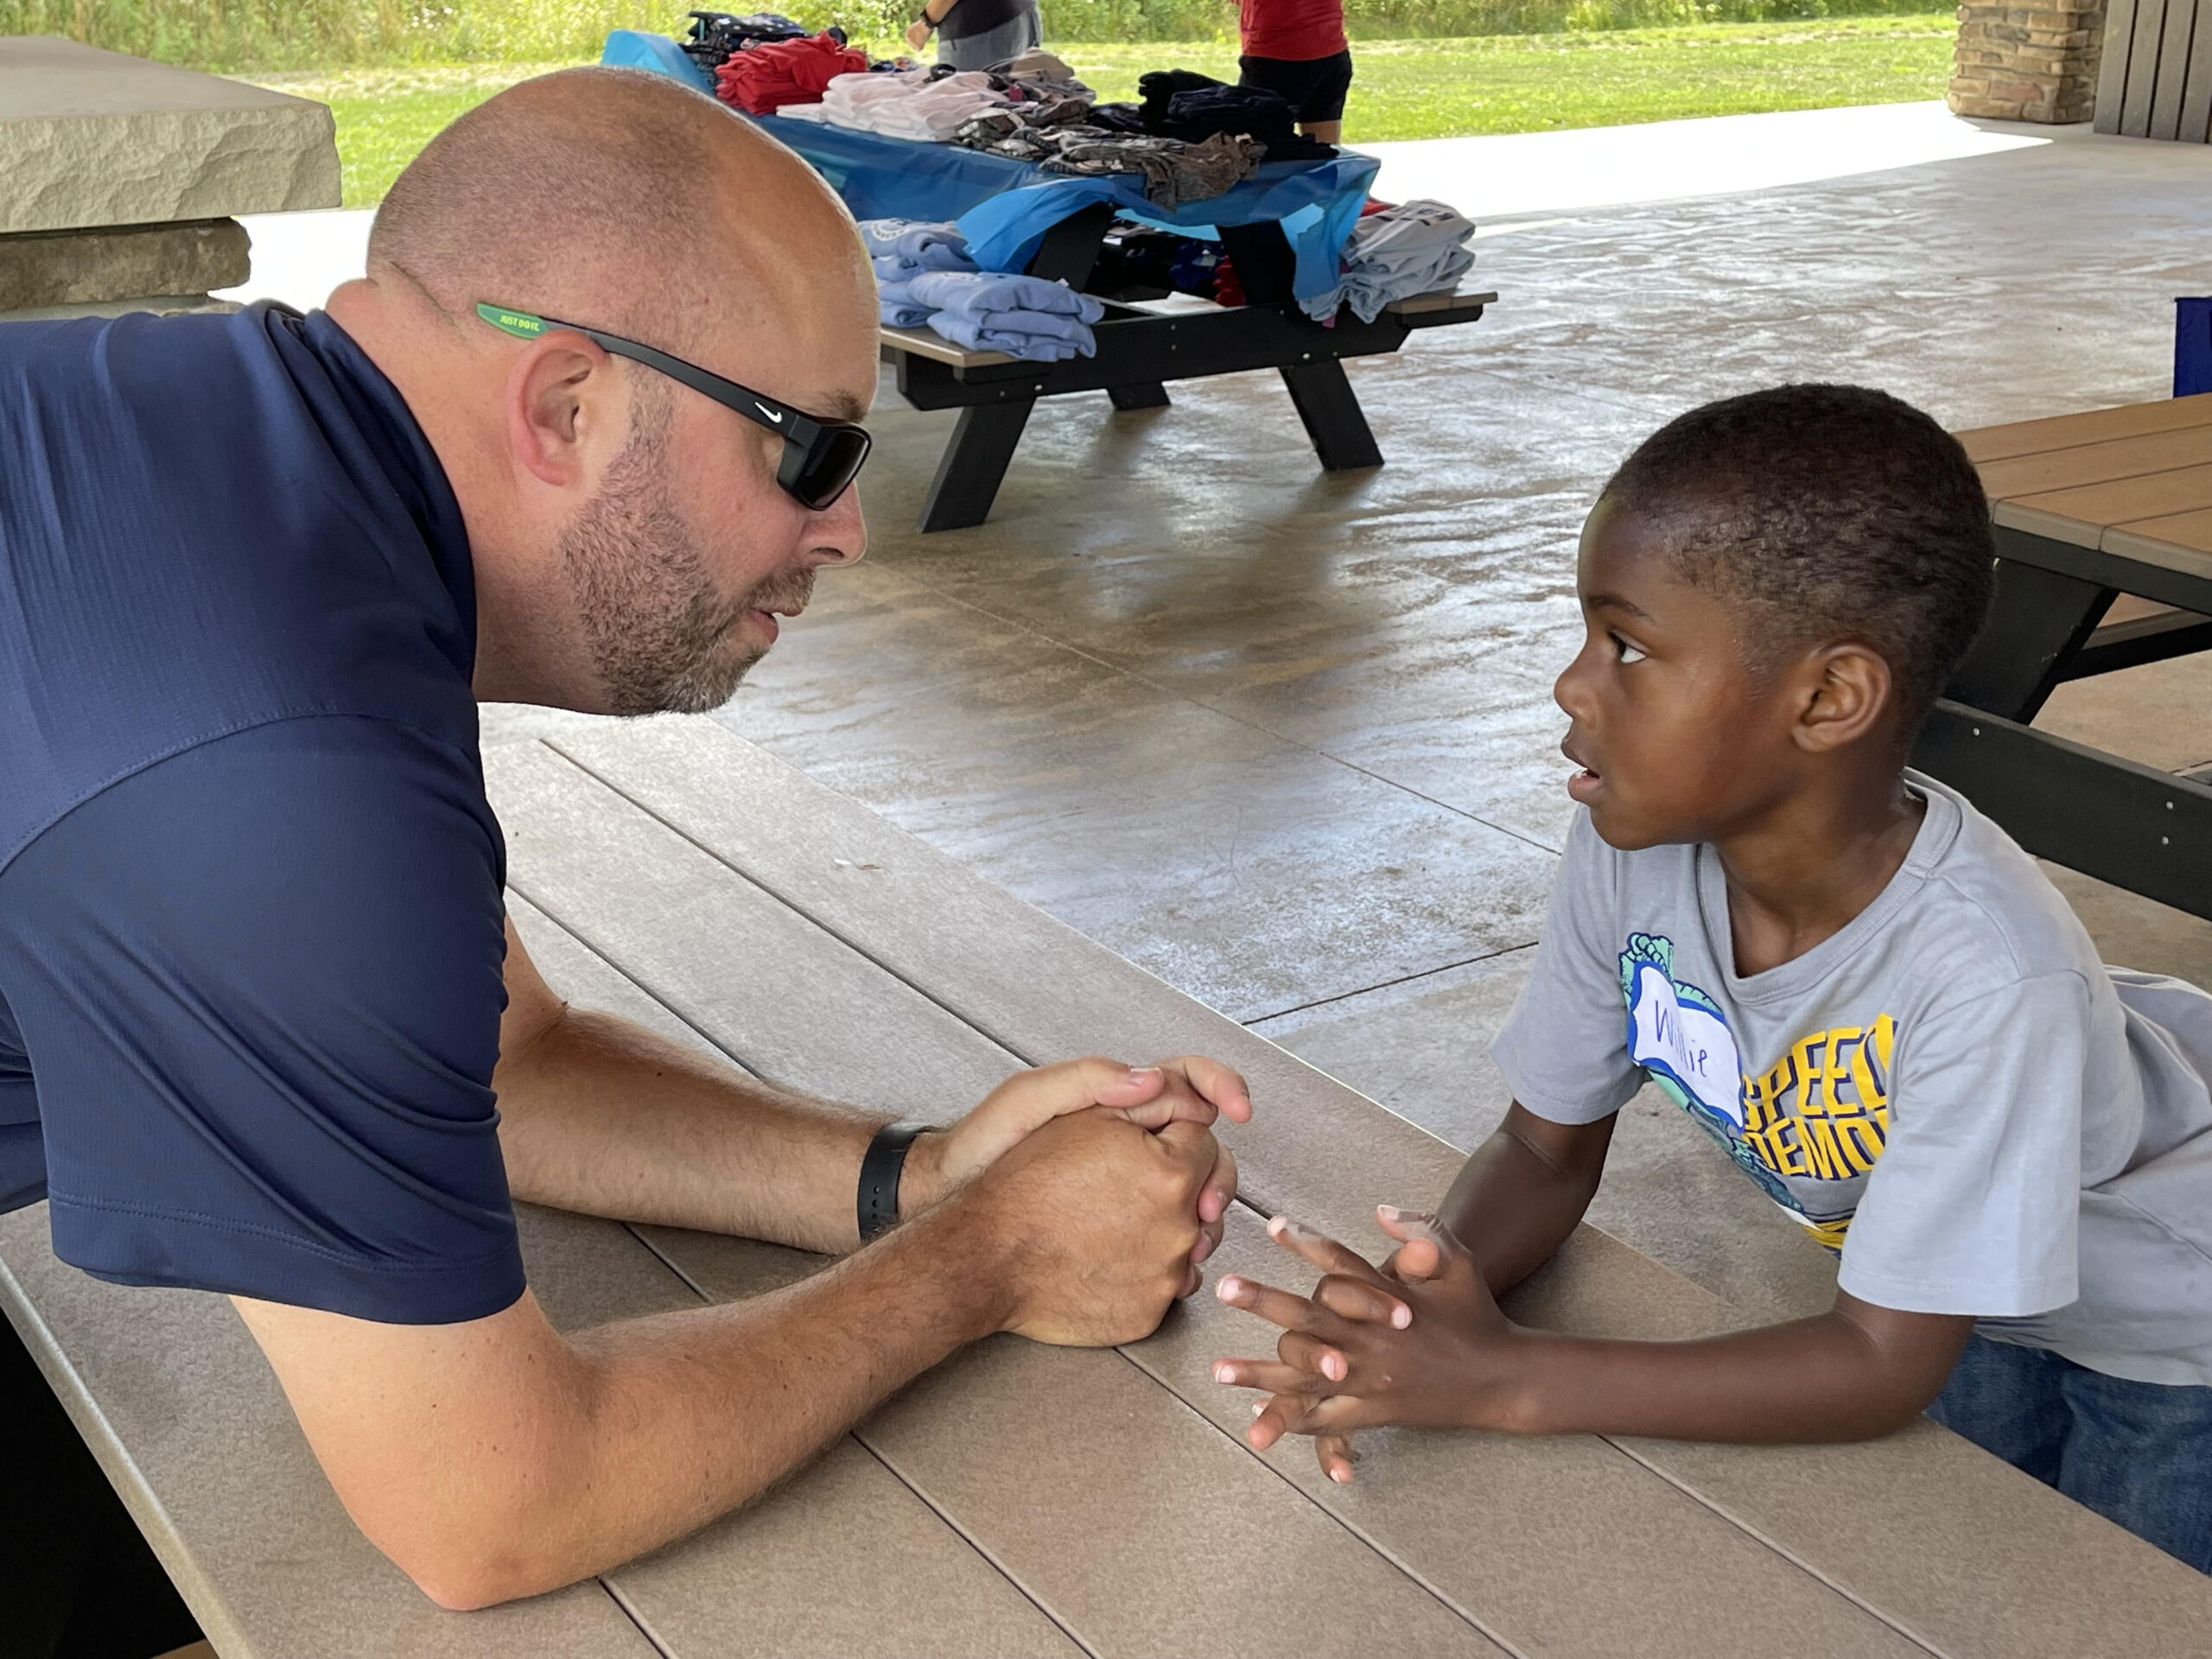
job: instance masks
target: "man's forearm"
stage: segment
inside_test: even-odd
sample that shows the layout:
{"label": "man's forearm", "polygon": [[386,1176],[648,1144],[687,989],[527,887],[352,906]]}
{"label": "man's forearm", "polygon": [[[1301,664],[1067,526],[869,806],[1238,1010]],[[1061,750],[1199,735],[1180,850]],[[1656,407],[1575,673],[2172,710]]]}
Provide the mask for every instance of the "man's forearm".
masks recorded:
{"label": "man's forearm", "polygon": [[502,1116],[500,1137],[512,1191],[519,1198],[588,1213],[769,1239],[821,1252],[848,1251],[857,1243],[854,1199],[859,1161],[884,1117],[772,1089],[719,1062],[611,1015],[570,1007],[501,1062],[494,1078]]}
{"label": "man's forearm", "polygon": [[[552,1332],[529,1297],[499,1318],[528,1328],[464,1338],[464,1327],[429,1328],[421,1339],[451,1342],[425,1370],[441,1377],[440,1398],[416,1402],[404,1481],[332,1417],[391,1411],[389,1400],[354,1400],[341,1388],[301,1401],[302,1425],[362,1529],[433,1597],[449,1607],[479,1606],[546,1591],[609,1567],[690,1530],[754,1497],[807,1459],[906,1381],[1006,1321],[1008,1274],[976,1215],[956,1205],[915,1220],[881,1243],[789,1288],[734,1305],[628,1321],[565,1340]],[[242,1303],[241,1310],[284,1372],[286,1340],[297,1311]]]}

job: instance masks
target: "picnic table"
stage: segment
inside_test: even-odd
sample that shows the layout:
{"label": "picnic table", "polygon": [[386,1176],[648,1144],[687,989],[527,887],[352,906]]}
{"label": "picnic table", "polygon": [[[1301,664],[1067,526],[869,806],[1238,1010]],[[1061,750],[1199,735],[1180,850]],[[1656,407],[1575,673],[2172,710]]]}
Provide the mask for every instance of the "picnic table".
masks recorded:
{"label": "picnic table", "polygon": [[[1096,327],[1096,356],[1056,364],[1021,362],[1001,353],[967,351],[926,329],[882,328],[879,347],[903,397],[918,410],[960,410],[918,524],[924,533],[984,523],[1038,398],[1104,390],[1116,411],[1167,406],[1166,382],[1257,369],[1278,369],[1323,468],[1333,471],[1379,467],[1383,459],[1341,364],[1346,359],[1396,352],[1413,331],[1479,321],[1495,292],[1446,292],[1402,300],[1367,323],[1344,308],[1328,324],[1308,318],[1297,302],[1335,286],[1340,253],[1380,164],[1351,149],[1325,162],[1262,162],[1254,177],[1218,196],[1166,208],[1147,200],[1136,175],[1068,178],[1014,158],[770,115],[755,123],[813,166],[858,218],[957,221],[984,269],[1020,270],[1087,292],[1107,233],[1118,215],[1223,244],[1245,292],[1242,307],[1194,302],[1164,310],[1104,296],[1108,316]],[[611,32],[601,61],[658,73],[708,90],[704,76],[671,39],[641,31]]]}
{"label": "picnic table", "polygon": [[2031,728],[2031,723],[2059,683],[2212,648],[2212,393],[1965,431],[1957,435],[1978,467],[1990,499],[1999,563],[1993,614],[1936,708],[1916,753],[1916,765],[1959,788],[2033,854],[2202,917],[2212,918],[2212,786]]}
{"label": "picnic table", "polygon": [[[1373,1654],[1833,1659],[2150,1659],[2212,1655],[2212,1582],[1928,1421],[1876,1444],[1755,1449],[1611,1438],[1395,1432],[1368,1435],[1356,1484],[1326,1482],[1303,1443],[1261,1457],[1242,1443],[1249,1397],[1210,1380],[1211,1360],[1262,1344],[1264,1327],[1201,1294],[1145,1341],[1095,1351],[992,1338],[930,1372],[768,1498],[649,1557],[552,1595],[477,1614],[443,1613],[418,1594],[345,1517],[245,1330],[220,1297],[104,1285],[56,1262],[41,1205],[0,1218],[0,1300],[224,1659],[301,1656],[779,1656]],[[490,750],[485,766],[511,850],[511,913],[555,987],[796,1087],[944,1121],[1020,1064],[1082,1053],[1215,1052],[1249,1076],[1258,1116],[1232,1135],[1245,1186],[1209,1276],[1234,1269],[1300,1283],[1262,1224],[1284,1211],[1374,1249],[1373,1201],[1434,1198],[1459,1166],[1459,1153],[709,721],[673,721]],[[820,1259],[772,1245],[524,1208],[521,1235],[532,1289],[563,1328],[755,1295],[816,1269]],[[1582,1332],[1688,1337],[1743,1322],[1716,1297],[1588,1227],[1510,1304],[1522,1320]]]}

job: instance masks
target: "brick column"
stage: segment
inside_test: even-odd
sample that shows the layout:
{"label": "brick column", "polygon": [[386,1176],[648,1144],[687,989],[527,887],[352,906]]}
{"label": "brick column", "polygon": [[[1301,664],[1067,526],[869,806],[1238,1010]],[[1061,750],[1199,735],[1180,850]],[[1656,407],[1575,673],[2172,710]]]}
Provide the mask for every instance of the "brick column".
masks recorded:
{"label": "brick column", "polygon": [[2105,0],[2039,0],[2029,6],[1967,1],[1959,6],[1960,28],[1948,99],[1950,110],[1961,115],[2056,124],[2084,123],[2092,116],[2104,24]]}

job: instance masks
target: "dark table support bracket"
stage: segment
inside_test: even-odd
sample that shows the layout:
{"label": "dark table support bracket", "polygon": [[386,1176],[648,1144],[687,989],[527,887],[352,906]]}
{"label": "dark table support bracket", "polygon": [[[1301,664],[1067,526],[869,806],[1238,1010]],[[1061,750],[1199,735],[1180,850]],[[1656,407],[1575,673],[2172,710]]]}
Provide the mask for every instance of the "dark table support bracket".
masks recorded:
{"label": "dark table support bracket", "polygon": [[1034,404],[1029,399],[1017,399],[963,409],[952,438],[943,454],[920,518],[920,529],[925,532],[976,526],[985,521]]}
{"label": "dark table support bracket", "polygon": [[1383,458],[1339,360],[1331,359],[1281,367],[1281,374],[1323,467],[1332,472],[1381,467]]}
{"label": "dark table support bracket", "polygon": [[2099,627],[2091,643],[2077,652],[2065,665],[2060,677],[2071,681],[2212,649],[2212,621],[2192,613],[2177,612]]}
{"label": "dark table support bracket", "polygon": [[1171,406],[1171,399],[1164,385],[1157,382],[1107,387],[1111,405],[1117,410],[1136,410]]}
{"label": "dark table support bracket", "polygon": [[2196,915],[2212,919],[2212,786],[2125,760],[1947,699],[1938,703],[1915,749],[1914,765],[1961,791],[2032,854]]}
{"label": "dark table support bracket", "polygon": [[2064,675],[2064,667],[2086,642],[2116,595],[2114,589],[2091,580],[2000,557],[1997,566],[1997,595],[1987,621],[1946,690],[1959,702],[2024,722],[2031,721]]}
{"label": "dark table support bracket", "polygon": [[[2212,918],[2212,787],[2030,728],[2054,688],[2063,682],[2212,647],[2212,581],[2191,569],[2149,563],[1999,524],[1996,598],[1989,619],[1916,744],[1913,765],[1960,790],[2032,854],[2196,915]],[[2101,630],[2097,625],[2120,593],[2140,595],[2196,614],[2153,617]]]}

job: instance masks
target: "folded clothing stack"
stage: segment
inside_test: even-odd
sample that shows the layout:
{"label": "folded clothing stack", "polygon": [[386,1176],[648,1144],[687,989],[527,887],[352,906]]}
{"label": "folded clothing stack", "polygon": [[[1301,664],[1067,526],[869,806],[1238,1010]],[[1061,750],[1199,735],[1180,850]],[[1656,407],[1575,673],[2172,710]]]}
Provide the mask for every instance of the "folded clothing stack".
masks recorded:
{"label": "folded clothing stack", "polygon": [[691,29],[689,39],[682,43],[681,49],[711,80],[731,54],[757,41],[801,39],[811,33],[806,27],[781,14],[764,13],[740,16],[724,12],[690,11]]}
{"label": "folded clothing stack", "polygon": [[942,337],[970,350],[998,351],[1024,360],[1057,362],[1076,356],[1095,356],[1096,346],[1091,327],[1105,315],[1103,302],[1065,285],[1020,274],[924,271],[905,285],[915,303],[930,308],[929,326]]}
{"label": "folded clothing stack", "polygon": [[915,298],[909,286],[914,278],[930,271],[972,273],[977,269],[967,251],[965,239],[955,225],[891,219],[860,221],[858,228],[873,264],[878,284],[880,322],[885,326],[907,327],[927,324],[932,309]]}
{"label": "folded clothing stack", "polygon": [[1335,149],[1297,134],[1294,109],[1281,95],[1265,88],[1231,86],[1196,72],[1170,70],[1147,73],[1138,79],[1142,103],[1099,105],[1089,118],[1092,124],[1116,132],[1147,135],[1196,143],[1220,133],[1247,137],[1263,148],[1271,161],[1326,160],[1337,155]]}
{"label": "folded clothing stack", "polygon": [[1034,49],[988,66],[985,71],[1014,105],[1033,116],[1044,111],[1059,111],[1046,125],[1069,120],[1077,105],[1086,114],[1096,101],[1096,94],[1065,61],[1047,51]]}
{"label": "folded clothing stack", "polygon": [[785,105],[818,102],[834,80],[857,73],[865,78],[869,61],[864,54],[844,46],[842,34],[826,31],[809,38],[757,42],[734,53],[716,71],[717,95],[724,101],[757,116],[772,114]]}
{"label": "folded clothing stack", "polygon": [[1333,289],[1301,302],[1306,314],[1318,321],[1330,320],[1347,302],[1362,322],[1370,322],[1393,301],[1452,288],[1476,261],[1466,244],[1477,229],[1473,222],[1444,203],[1423,200],[1370,212],[1358,220],[1344,251],[1339,283]]}
{"label": "folded clothing stack", "polygon": [[944,73],[918,67],[890,73],[845,74],[829,83],[820,95],[822,119],[832,125],[922,142],[944,142],[964,123],[979,112],[1004,106],[1007,100],[984,71]]}

